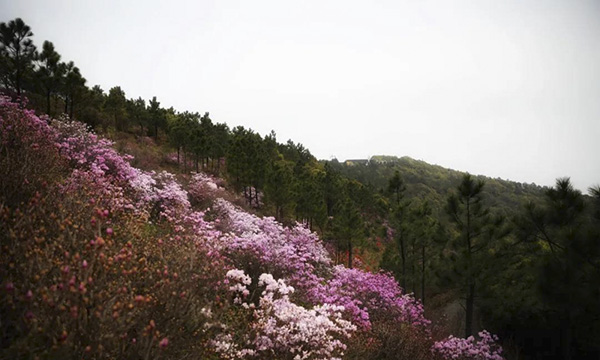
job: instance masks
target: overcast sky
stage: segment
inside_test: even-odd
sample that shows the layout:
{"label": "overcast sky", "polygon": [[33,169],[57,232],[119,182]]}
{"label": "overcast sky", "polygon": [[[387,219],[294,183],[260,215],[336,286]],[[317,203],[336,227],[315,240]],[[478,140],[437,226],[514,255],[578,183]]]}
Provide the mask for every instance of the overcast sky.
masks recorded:
{"label": "overcast sky", "polygon": [[20,17],[34,30],[34,42],[39,48],[45,39],[53,42],[65,61],[73,60],[91,87],[98,83],[105,91],[119,84],[129,97],[158,98],[162,106],[209,113],[214,121],[251,128],[264,135],[274,129],[280,142],[290,139],[303,144],[319,159],[365,158],[378,154],[407,156],[459,170],[523,182],[552,185],[556,177],[569,176],[581,190],[600,182],[600,1],[480,1],[286,1],[282,0],[264,1],[60,1],[0,0],[0,22]]}

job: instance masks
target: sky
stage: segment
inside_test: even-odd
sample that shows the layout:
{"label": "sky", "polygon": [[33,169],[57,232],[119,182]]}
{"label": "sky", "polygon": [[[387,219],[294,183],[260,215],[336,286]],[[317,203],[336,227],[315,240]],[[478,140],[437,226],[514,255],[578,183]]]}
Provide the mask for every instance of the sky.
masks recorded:
{"label": "sky", "polygon": [[290,139],[305,146],[319,159],[359,159],[381,154],[410,157],[457,170],[540,185],[553,185],[557,177],[569,176],[580,191],[600,182],[600,2],[583,0],[429,1],[353,1],[349,0],[263,1],[170,1],[0,0],[0,22],[20,17],[34,30],[34,43],[40,48],[44,40],[52,41],[65,62],[73,60],[90,86],[99,85],[106,91],[118,84],[128,97],[149,99],[155,95],[164,107],[209,113],[214,121],[250,128],[264,135],[274,130],[280,143]]}

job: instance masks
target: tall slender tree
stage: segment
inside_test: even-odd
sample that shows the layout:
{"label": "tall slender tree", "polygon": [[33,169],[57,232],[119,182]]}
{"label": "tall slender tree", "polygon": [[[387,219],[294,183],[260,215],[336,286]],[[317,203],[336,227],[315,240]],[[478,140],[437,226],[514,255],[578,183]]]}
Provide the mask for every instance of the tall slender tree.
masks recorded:
{"label": "tall slender tree", "polygon": [[[73,118],[75,105],[76,103],[82,95],[86,88],[85,86],[86,80],[81,74],[79,68],[75,66],[71,60],[66,66],[63,88],[63,92],[65,101],[65,113],[69,114],[70,117]],[[125,100],[123,100],[123,107],[125,106]],[[123,99],[124,99],[124,92],[123,95]]]}
{"label": "tall slender tree", "polygon": [[278,159],[272,163],[266,179],[265,190],[266,200],[274,205],[275,209],[275,218],[282,222],[285,216],[285,211],[291,207],[291,203],[293,199],[292,195],[293,183],[293,169],[294,163],[284,159],[283,155],[278,154]]}
{"label": "tall slender tree", "polygon": [[405,184],[398,170],[396,170],[393,176],[388,183],[388,192],[394,195],[396,205],[400,205],[401,200],[403,199],[403,195],[406,189]]}
{"label": "tall slender tree", "polygon": [[408,223],[408,218],[410,202],[404,199],[404,192],[406,191],[406,187],[400,173],[396,169],[394,176],[388,181],[388,191],[394,198],[394,204],[392,205],[391,218],[390,224],[391,224],[394,230],[394,238],[397,244],[401,262],[401,286],[406,292],[407,286],[407,245],[406,243],[409,224]]}
{"label": "tall slender tree", "polygon": [[561,340],[561,358],[566,359],[579,358],[585,354],[577,352],[578,344],[589,343],[583,347],[600,349],[597,344],[597,337],[600,332],[600,328],[597,324],[600,320],[600,289],[597,285],[600,281],[600,213],[593,213],[600,210],[600,206],[588,211],[589,204],[600,205],[600,189],[590,189],[591,199],[586,200],[579,190],[574,189],[568,177],[556,180],[556,185],[546,191],[545,201],[541,206],[533,203],[528,204],[518,222],[519,234],[523,241],[543,244],[544,251],[537,255],[541,263],[541,272],[539,276],[539,288],[541,297],[546,306],[552,309]]}
{"label": "tall slender tree", "polygon": [[353,268],[354,252],[354,247],[357,242],[364,238],[365,230],[364,222],[359,209],[352,199],[347,196],[342,201],[337,204],[336,214],[333,218],[333,223],[334,235],[338,241],[338,247],[347,250],[347,264],[348,268]]}
{"label": "tall slender tree", "polygon": [[127,112],[133,122],[140,126],[140,135],[143,136],[145,135],[144,129],[145,125],[147,128],[148,118],[149,117],[145,102],[140,96],[139,98],[135,100],[133,99],[127,100],[126,106]]}
{"label": "tall slender tree", "polygon": [[39,67],[36,74],[43,91],[46,97],[46,113],[51,115],[51,96],[58,92],[58,91],[66,71],[65,65],[60,62],[61,57],[55,49],[53,44],[48,41],[43,42],[42,52],[39,54],[38,59]]}
{"label": "tall slender tree", "polygon": [[[412,209],[410,214],[414,244],[413,255],[417,255],[412,260],[413,267],[420,266],[419,272],[420,278],[420,284],[421,302],[425,304],[426,270],[428,258],[428,251],[433,244],[433,238],[438,230],[439,224],[437,220],[433,216],[433,210],[428,201],[423,201]],[[413,291],[416,293],[416,289]]]}
{"label": "tall slender tree", "polygon": [[153,135],[158,142],[158,132],[159,128],[164,126],[166,122],[165,112],[160,108],[160,104],[155,95],[149,102],[148,106],[148,110],[150,119],[150,123],[153,128]]}
{"label": "tall slender tree", "polygon": [[113,120],[113,124],[117,130],[123,131],[127,128],[126,118],[127,114],[126,109],[126,99],[124,91],[118,86],[110,88],[108,96],[105,103],[105,108],[109,113]]}
{"label": "tall slender tree", "polygon": [[475,179],[469,174],[465,174],[455,193],[450,194],[447,200],[446,211],[455,227],[456,236],[449,241],[449,249],[453,254],[452,264],[454,276],[459,288],[465,297],[465,337],[471,336],[473,332],[473,321],[476,291],[482,270],[491,259],[490,255],[484,250],[488,248],[493,240],[507,235],[500,230],[504,220],[500,217],[493,217],[489,208],[484,204],[483,195],[484,181]]}
{"label": "tall slender tree", "polygon": [[15,90],[18,97],[22,96],[21,95],[25,79],[33,73],[33,61],[36,55],[36,49],[31,39],[33,33],[28,25],[25,24],[21,18],[16,18],[8,23],[0,22],[0,76],[6,88]]}

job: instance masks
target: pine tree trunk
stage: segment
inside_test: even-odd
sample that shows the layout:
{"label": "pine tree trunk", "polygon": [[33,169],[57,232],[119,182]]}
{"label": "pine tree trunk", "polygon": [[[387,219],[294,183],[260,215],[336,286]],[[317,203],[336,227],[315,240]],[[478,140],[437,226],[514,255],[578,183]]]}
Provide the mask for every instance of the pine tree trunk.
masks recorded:
{"label": "pine tree trunk", "polygon": [[571,348],[572,336],[571,329],[570,310],[567,310],[567,314],[566,319],[561,327],[561,344],[563,356],[564,360],[572,360]]}
{"label": "pine tree trunk", "polygon": [[185,148],[183,150],[184,171],[186,174],[187,172],[187,152]]}
{"label": "pine tree trunk", "polygon": [[[21,76],[20,67],[21,66],[17,65],[16,70],[16,82],[17,94],[19,98],[19,102],[21,102]],[[21,63],[20,62],[20,57],[17,53],[16,60],[17,58],[17,64]]]}
{"label": "pine tree trunk", "polygon": [[422,257],[421,276],[421,299],[422,305],[425,305],[425,246],[426,245],[422,244]]}
{"label": "pine tree trunk", "polygon": [[404,241],[402,233],[400,233],[399,241],[400,245],[401,258],[402,264],[401,263],[402,274],[402,278],[401,285],[404,292],[408,291],[407,290],[406,285],[406,258],[404,245]]}
{"label": "pine tree trunk", "polygon": [[412,291],[415,295],[416,297],[416,281],[417,275],[416,277],[415,257],[415,250],[414,241],[411,247],[411,259],[410,257],[411,263],[410,265],[411,269],[411,285]]}
{"label": "pine tree trunk", "polygon": [[473,332],[473,320],[474,306],[475,286],[472,282],[468,286],[468,292],[466,300],[466,313],[465,334],[465,338],[471,336]]}
{"label": "pine tree trunk", "polygon": [[567,264],[565,268],[565,278],[568,285],[567,298],[566,306],[564,310],[563,320],[561,325],[561,344],[563,356],[563,360],[571,360],[572,358],[571,348],[572,338],[572,311],[571,305],[573,302],[572,295],[573,297],[572,286],[573,282],[571,265]]}
{"label": "pine tree trunk", "polygon": [[349,247],[348,256],[348,268],[352,269],[353,267],[353,250],[352,243],[351,239],[349,240],[348,241],[348,249]]}
{"label": "pine tree trunk", "polygon": [[51,101],[50,97],[51,93],[50,90],[47,90],[46,94],[47,106],[47,114],[50,115],[51,107]]}

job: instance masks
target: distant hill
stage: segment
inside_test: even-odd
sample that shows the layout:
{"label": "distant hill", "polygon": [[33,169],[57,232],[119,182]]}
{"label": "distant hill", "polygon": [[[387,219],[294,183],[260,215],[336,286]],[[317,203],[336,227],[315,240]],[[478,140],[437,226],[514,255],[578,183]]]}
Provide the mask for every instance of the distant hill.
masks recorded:
{"label": "distant hill", "polygon": [[[433,165],[421,160],[416,160],[406,156],[402,157],[383,155],[377,155],[367,159],[357,159],[340,162],[336,160],[329,161],[330,165],[344,175],[371,187],[376,191],[381,191],[386,189],[389,180],[397,169],[407,185],[406,196],[410,198],[415,197],[430,201],[431,205],[439,211],[443,209],[446,197],[450,191],[456,188],[465,172],[450,169],[437,165]],[[542,196],[545,188],[534,184],[522,183],[479,175],[475,176],[484,180],[486,185],[484,189],[488,203],[493,207],[503,212],[520,208],[524,203],[538,199]]]}

